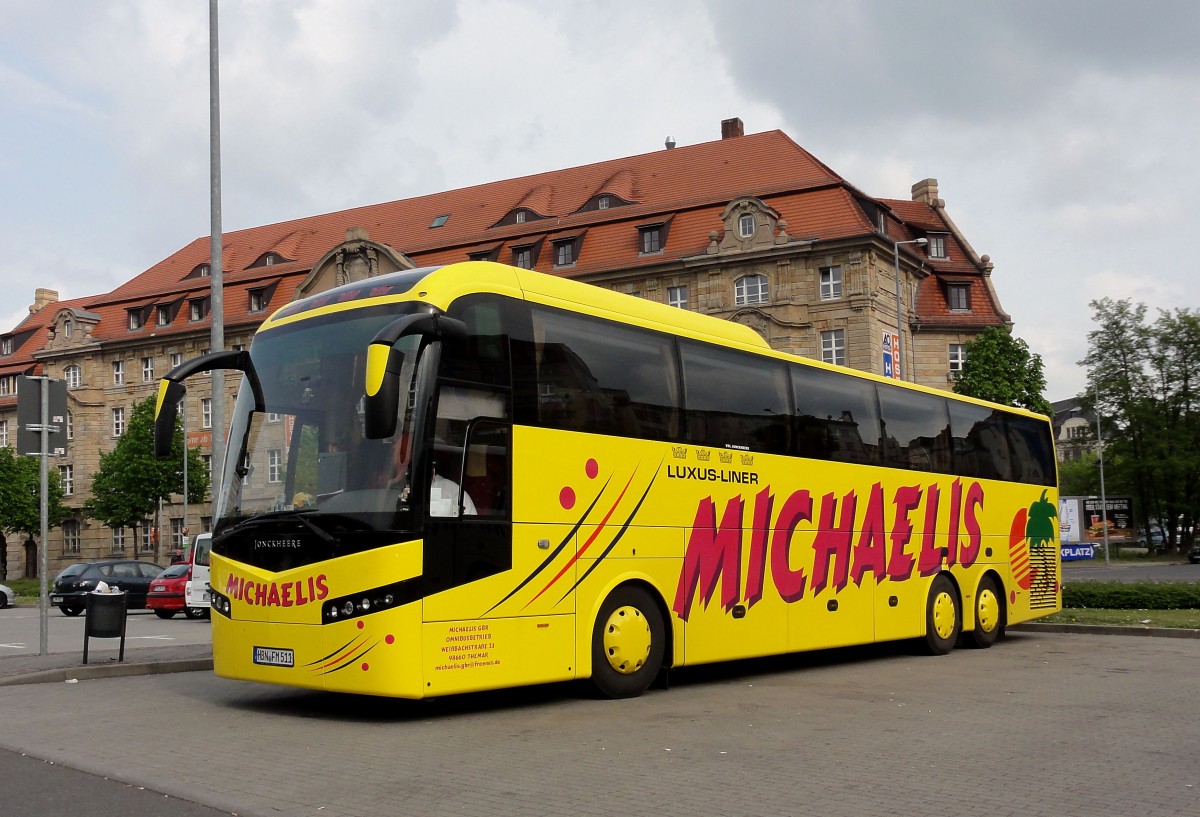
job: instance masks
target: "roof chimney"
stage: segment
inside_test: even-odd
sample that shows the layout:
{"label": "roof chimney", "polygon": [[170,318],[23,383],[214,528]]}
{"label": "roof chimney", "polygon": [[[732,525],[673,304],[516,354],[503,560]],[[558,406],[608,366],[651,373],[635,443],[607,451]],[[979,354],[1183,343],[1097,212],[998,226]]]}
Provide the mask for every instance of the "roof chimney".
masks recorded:
{"label": "roof chimney", "polygon": [[674,149],[676,145],[675,141],[672,136],[668,136],[665,142],[665,146],[667,150]]}
{"label": "roof chimney", "polygon": [[30,314],[37,313],[50,304],[55,303],[59,300],[59,294],[57,291],[45,288],[35,288],[34,304],[29,307]]}
{"label": "roof chimney", "polygon": [[721,139],[727,139],[735,137],[740,137],[744,135],[744,128],[742,119],[735,117],[721,121]]}
{"label": "roof chimney", "polygon": [[925,203],[931,206],[938,206],[938,183],[936,179],[931,178],[927,178],[912,185],[912,200]]}

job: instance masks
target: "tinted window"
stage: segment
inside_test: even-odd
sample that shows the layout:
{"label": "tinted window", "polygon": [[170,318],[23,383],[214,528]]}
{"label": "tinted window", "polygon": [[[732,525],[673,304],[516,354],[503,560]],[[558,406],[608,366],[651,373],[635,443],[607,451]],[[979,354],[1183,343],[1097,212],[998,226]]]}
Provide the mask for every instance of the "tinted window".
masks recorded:
{"label": "tinted window", "polygon": [[1017,415],[1010,415],[1006,418],[1007,434],[1010,448],[1013,453],[1013,471],[1012,478],[1017,481],[1045,485],[1054,485],[1056,480],[1055,461],[1049,424],[1045,421]]}
{"label": "tinted window", "polygon": [[[520,399],[518,419],[533,413],[529,420],[541,425],[579,431],[662,440],[674,439],[678,428],[678,383],[672,339],[657,333],[535,306],[532,311],[532,343],[514,341],[514,356],[514,381],[527,392]],[[529,404],[529,394],[536,394],[536,404]],[[530,390],[530,367],[536,380]]]}
{"label": "tinted window", "polygon": [[963,476],[984,479],[1000,479],[1007,480],[1012,478],[1012,459],[1004,426],[1004,414],[986,407],[951,401],[950,410],[953,452],[956,471]]}
{"label": "tinted window", "polygon": [[874,383],[845,375],[805,366],[793,366],[791,370],[796,406],[798,452],[800,456],[844,462],[876,464],[880,430],[877,399]]}
{"label": "tinted window", "polygon": [[708,345],[683,341],[680,345],[685,385],[687,441],[698,445],[741,448],[770,453],[787,453],[789,449],[790,405],[786,365],[782,362]]}
{"label": "tinted window", "polygon": [[190,567],[187,563],[173,565],[160,572],[155,578],[165,579],[182,577],[188,574]]}
{"label": "tinted window", "polygon": [[953,472],[950,439],[950,428],[946,399],[901,388],[883,385],[878,387],[882,418],[883,437],[881,454],[884,464],[891,467],[923,471],[937,471],[947,473]]}
{"label": "tinted window", "polygon": [[471,296],[455,302],[448,314],[466,323],[468,334],[466,338],[451,337],[446,339],[441,362],[441,377],[507,386],[509,377],[507,336],[505,330],[504,301],[494,296]]}

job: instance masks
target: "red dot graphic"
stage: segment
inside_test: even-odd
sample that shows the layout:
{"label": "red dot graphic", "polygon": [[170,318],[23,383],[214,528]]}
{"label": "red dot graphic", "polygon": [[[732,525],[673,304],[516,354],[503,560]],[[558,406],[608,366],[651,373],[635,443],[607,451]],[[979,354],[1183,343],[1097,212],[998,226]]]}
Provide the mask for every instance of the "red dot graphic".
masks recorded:
{"label": "red dot graphic", "polygon": [[588,460],[585,467],[585,473],[589,479],[594,479],[598,474],[598,463],[594,458]]}
{"label": "red dot graphic", "polygon": [[361,620],[357,622],[357,626],[360,630],[364,628],[365,625],[363,621],[362,622]]}
{"label": "red dot graphic", "polygon": [[365,672],[370,670],[369,669],[369,664],[365,662],[361,664],[361,670]]}
{"label": "red dot graphic", "polygon": [[393,644],[395,640],[394,634],[388,634],[385,638],[385,642],[389,645]]}
{"label": "red dot graphic", "polygon": [[576,500],[575,493],[571,487],[567,486],[561,489],[559,499],[560,505],[565,509],[570,510],[574,505]]}

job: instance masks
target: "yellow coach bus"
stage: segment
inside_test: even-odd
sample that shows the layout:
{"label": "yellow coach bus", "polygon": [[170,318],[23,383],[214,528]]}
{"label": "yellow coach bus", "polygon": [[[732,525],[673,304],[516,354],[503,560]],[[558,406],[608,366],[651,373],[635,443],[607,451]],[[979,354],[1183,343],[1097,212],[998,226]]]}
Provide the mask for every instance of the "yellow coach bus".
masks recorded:
{"label": "yellow coach bus", "polygon": [[168,443],[187,376],[217,368],[241,370],[211,546],[212,632],[215,670],[220,676],[334,691],[414,698],[583,678],[611,697],[637,696],[667,669],[716,661],[910,638],[943,655],[960,642],[987,648],[1011,625],[1060,609],[1056,468],[1050,424],[1041,416],[776,353],[750,328],[552,276],[485,262],[469,262],[372,278],[289,304],[261,325],[248,351],[216,352],[182,364],[161,381],[156,417],[156,446]]}

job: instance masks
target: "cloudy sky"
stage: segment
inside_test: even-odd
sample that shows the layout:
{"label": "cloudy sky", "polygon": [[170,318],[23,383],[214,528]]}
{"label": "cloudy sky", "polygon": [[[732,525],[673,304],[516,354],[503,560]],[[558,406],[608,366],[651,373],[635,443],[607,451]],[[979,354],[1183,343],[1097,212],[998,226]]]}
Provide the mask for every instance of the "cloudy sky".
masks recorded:
{"label": "cloudy sky", "polygon": [[[764,0],[751,4],[712,0],[442,0],[222,0],[220,18],[224,228],[230,230],[661,149],[668,135],[684,146],[718,138],[720,120],[738,115],[750,133],[779,128],[871,196],[908,199],[913,181],[936,177],[949,212],[978,252],[994,260],[994,284],[1020,335],[1045,359],[1051,400],[1081,391],[1091,298],[1127,297],[1155,308],[1198,307],[1197,270],[1183,229],[1200,210],[1200,48],[1200,2],[1112,0],[944,1]],[[11,329],[25,313],[36,285],[54,288],[66,299],[104,293],[208,231],[208,3],[204,0],[0,0],[0,324]]]}

